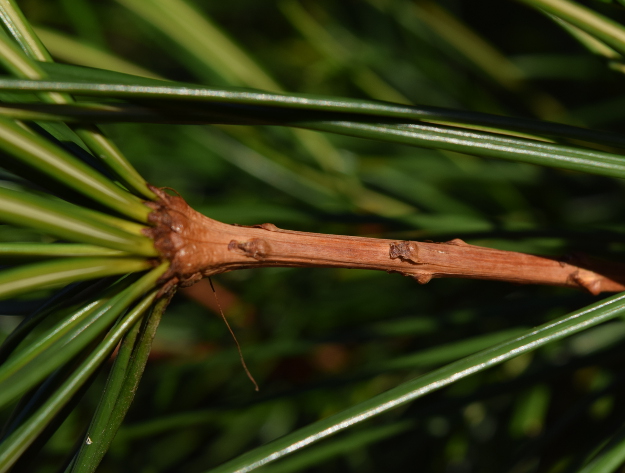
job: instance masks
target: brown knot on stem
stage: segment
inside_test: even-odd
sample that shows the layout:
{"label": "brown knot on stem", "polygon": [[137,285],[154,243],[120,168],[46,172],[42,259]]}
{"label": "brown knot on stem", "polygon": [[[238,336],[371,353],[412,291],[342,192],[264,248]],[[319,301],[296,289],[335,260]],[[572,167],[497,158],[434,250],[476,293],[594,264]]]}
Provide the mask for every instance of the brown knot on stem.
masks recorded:
{"label": "brown knot on stem", "polygon": [[398,258],[403,261],[414,263],[420,263],[419,259],[419,255],[418,246],[416,242],[410,241],[403,241],[401,242],[394,242],[390,244],[389,255],[391,259],[396,259]]}
{"label": "brown knot on stem", "polygon": [[231,240],[228,245],[228,250],[259,260],[263,260],[271,253],[271,248],[269,244],[266,240],[258,238],[253,238],[249,240],[241,242],[235,240]]}

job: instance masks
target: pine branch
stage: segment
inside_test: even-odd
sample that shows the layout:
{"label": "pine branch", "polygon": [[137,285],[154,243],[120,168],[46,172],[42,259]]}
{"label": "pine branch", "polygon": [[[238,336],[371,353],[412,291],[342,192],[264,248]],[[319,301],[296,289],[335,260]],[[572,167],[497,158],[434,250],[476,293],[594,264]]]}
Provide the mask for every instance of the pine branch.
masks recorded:
{"label": "pine branch", "polygon": [[213,220],[191,209],[181,197],[168,195],[163,190],[152,187],[160,201],[147,203],[153,210],[149,218],[154,226],[146,231],[163,257],[171,262],[170,269],[161,279],[165,284],[162,293],[177,285],[188,286],[204,277],[233,270],[261,267],[334,267],[379,270],[406,275],[424,285],[433,278],[465,278],[503,281],[522,284],[542,284],[578,288],[596,295],[602,292],[616,292],[625,290],[625,265],[579,256],[558,259],[470,245],[459,239],[441,243],[394,240],[301,232],[280,229],[272,224],[249,226],[230,225]]}

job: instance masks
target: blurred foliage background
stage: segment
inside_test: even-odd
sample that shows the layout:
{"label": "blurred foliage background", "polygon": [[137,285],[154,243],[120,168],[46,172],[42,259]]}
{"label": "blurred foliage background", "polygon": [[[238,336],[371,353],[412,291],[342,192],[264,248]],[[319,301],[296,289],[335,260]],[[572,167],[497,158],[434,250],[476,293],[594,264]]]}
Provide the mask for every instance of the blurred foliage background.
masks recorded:
{"label": "blurred foliage background", "polygon": [[[257,394],[244,374],[233,342],[216,309],[216,302],[208,284],[199,284],[176,295],[162,323],[135,402],[99,472],[203,472],[243,452],[352,405],[425,372],[595,301],[594,297],[573,290],[465,280],[435,280],[425,286],[398,275],[353,270],[265,269],[233,272],[215,277],[218,298],[240,341],[248,365],[262,389]],[[20,5],[57,61],[214,86],[234,86],[377,99],[540,119],[616,131],[622,130],[625,108],[622,77],[603,58],[591,54],[549,18],[513,1],[411,1],[405,0],[181,2],[177,0],[23,0]],[[271,127],[116,124],[103,127],[151,184],[175,188],[194,208],[215,219],[238,224],[272,223],[293,230],[441,241],[461,237],[472,244],[558,256],[577,251],[623,260],[623,183],[616,179],[345,137]],[[415,403],[385,414],[261,471],[375,472],[380,471],[492,472],[573,471],[625,422],[622,340],[625,336],[625,322],[620,318],[472,376]],[[102,376],[86,394],[83,403],[61,427],[32,466],[32,471],[57,471],[91,416],[105,380]],[[27,304],[3,303],[0,330],[8,334]],[[586,3],[618,21],[625,22],[625,11],[616,4]],[[0,229],[2,242],[29,237],[12,229]]]}

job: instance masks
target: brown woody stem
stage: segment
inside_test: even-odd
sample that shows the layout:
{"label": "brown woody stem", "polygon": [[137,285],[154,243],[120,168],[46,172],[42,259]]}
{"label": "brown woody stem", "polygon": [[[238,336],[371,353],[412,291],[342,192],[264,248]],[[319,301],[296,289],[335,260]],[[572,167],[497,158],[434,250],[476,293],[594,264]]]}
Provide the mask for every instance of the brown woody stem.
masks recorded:
{"label": "brown woody stem", "polygon": [[170,285],[189,285],[204,277],[232,270],[260,267],[335,267],[380,270],[399,273],[413,278],[423,284],[434,278],[451,277],[494,280],[525,284],[543,284],[578,288],[593,293],[625,291],[625,273],[623,265],[581,257],[562,260],[471,245],[457,239],[442,243],[417,242],[300,232],[280,229],[270,223],[249,227],[225,224],[209,218],[191,209],[181,197],[169,195],[157,188],[152,188],[160,201],[147,203],[155,210],[150,214],[150,221],[154,226],[146,232],[154,239],[156,247],[171,264],[170,269],[164,277]]}

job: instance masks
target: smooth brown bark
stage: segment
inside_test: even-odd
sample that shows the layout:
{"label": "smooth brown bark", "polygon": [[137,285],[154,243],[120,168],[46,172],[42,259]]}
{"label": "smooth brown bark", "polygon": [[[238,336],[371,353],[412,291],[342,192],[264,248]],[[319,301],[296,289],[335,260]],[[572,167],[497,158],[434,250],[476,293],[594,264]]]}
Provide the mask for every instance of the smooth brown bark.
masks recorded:
{"label": "smooth brown bark", "polygon": [[625,291],[625,273],[623,265],[581,257],[558,259],[475,246],[458,239],[442,243],[407,241],[299,232],[279,229],[274,224],[263,224],[249,227],[225,224],[209,218],[191,209],[181,197],[169,195],[157,188],[151,188],[161,200],[148,203],[154,210],[149,217],[154,226],[146,231],[163,257],[171,262],[170,270],[164,277],[169,286],[178,285],[187,286],[204,277],[232,270],[259,267],[335,267],[379,270],[403,274],[425,284],[433,278],[452,277],[503,281],[524,284],[542,284],[572,287],[593,293]]}

